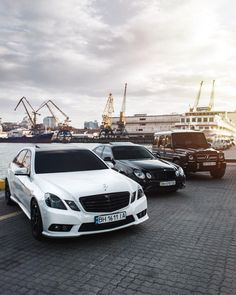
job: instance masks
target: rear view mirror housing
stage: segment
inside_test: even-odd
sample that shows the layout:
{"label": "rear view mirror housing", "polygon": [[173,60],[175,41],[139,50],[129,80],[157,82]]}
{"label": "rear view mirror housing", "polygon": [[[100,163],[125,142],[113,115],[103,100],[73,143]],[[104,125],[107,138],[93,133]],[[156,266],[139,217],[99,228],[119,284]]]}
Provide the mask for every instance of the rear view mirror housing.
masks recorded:
{"label": "rear view mirror housing", "polygon": [[15,175],[19,175],[24,176],[22,175],[29,176],[29,172],[27,168],[25,167],[19,167],[15,169],[14,173]]}

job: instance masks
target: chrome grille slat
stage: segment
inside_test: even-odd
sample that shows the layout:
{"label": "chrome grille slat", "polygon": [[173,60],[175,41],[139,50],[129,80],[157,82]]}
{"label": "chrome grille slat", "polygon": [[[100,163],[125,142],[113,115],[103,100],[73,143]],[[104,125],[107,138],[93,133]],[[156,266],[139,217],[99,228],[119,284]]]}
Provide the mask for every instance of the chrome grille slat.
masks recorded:
{"label": "chrome grille slat", "polygon": [[165,170],[161,171],[155,171],[153,172],[155,179],[161,181],[165,181],[174,180],[176,178],[175,171],[173,170],[168,170],[164,171]]}
{"label": "chrome grille slat", "polygon": [[88,196],[84,197],[80,197],[79,200],[85,211],[90,212],[112,212],[128,206],[130,198],[130,193],[128,192],[121,192],[117,193],[109,193],[105,194]]}
{"label": "chrome grille slat", "polygon": [[217,155],[205,154],[203,155],[196,155],[197,162],[203,162],[212,161],[216,161],[218,160],[218,156]]}

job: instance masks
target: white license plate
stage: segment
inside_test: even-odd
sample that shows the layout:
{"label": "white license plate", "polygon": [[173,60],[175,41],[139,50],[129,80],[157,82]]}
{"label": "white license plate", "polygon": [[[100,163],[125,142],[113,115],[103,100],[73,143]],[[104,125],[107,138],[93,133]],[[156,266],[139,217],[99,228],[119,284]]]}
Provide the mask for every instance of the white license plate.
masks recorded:
{"label": "white license plate", "polygon": [[203,166],[215,166],[216,164],[216,162],[203,162]]}
{"label": "white license plate", "polygon": [[174,180],[172,181],[166,181],[160,182],[160,186],[169,186],[176,185],[176,181]]}
{"label": "white license plate", "polygon": [[119,213],[109,214],[105,215],[95,216],[95,223],[98,224],[108,223],[117,221],[126,219],[126,212],[117,212]]}

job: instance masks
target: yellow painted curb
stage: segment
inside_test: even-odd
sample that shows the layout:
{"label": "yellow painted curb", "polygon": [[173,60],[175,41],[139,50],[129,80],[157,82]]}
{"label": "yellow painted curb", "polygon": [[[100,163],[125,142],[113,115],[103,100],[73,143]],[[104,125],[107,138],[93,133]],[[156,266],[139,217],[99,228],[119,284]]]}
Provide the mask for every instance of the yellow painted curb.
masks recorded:
{"label": "yellow painted curb", "polygon": [[5,180],[1,179],[0,180],[0,190],[4,190],[5,188]]}

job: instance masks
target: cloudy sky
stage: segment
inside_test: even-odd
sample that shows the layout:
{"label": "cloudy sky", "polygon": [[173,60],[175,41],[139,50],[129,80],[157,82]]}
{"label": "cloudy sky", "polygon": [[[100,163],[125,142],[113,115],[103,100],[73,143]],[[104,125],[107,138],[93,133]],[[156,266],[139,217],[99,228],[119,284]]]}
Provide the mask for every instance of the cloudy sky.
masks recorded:
{"label": "cloudy sky", "polygon": [[[25,114],[22,104],[15,112],[14,109],[19,99],[24,95],[36,109],[44,100],[51,99],[71,118],[73,126],[82,127],[85,120],[100,120],[108,94],[112,91],[115,102],[115,115],[119,115],[124,89],[124,82],[128,82],[127,95],[127,116],[137,113],[158,114],[187,111],[189,104],[193,104],[198,90],[200,81],[204,80],[201,105],[208,104],[212,80],[216,79],[215,90],[215,109],[236,110],[236,2],[232,0],[71,0],[64,1],[52,0],[0,0],[0,115],[3,121],[20,121]],[[49,114],[45,108],[41,117]]]}

